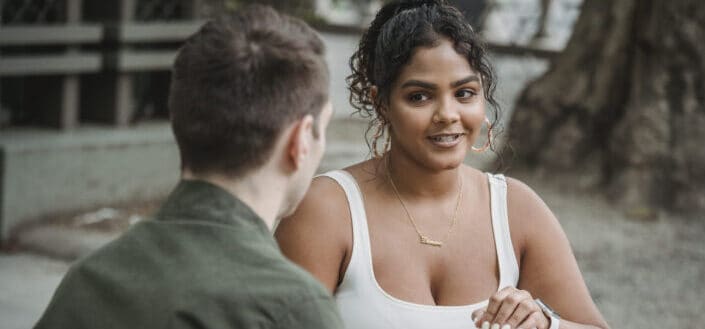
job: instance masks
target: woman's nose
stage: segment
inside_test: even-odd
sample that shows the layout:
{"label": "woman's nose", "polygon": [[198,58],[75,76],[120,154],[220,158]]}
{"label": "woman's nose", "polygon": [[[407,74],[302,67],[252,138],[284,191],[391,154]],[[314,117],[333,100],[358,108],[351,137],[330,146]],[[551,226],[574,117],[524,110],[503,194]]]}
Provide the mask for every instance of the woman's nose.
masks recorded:
{"label": "woman's nose", "polygon": [[453,123],[457,122],[460,118],[458,104],[456,104],[451,100],[444,100],[439,102],[434,113],[433,120],[434,123],[444,124]]}

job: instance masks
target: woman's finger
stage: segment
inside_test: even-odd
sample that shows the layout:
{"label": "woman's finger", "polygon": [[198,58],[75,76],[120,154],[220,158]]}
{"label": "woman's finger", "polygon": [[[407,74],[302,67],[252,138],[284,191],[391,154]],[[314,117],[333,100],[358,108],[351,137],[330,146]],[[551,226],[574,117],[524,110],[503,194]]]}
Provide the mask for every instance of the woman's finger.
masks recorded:
{"label": "woman's finger", "polygon": [[471,317],[476,327],[480,327],[481,326],[481,322],[480,321],[482,317],[482,316],[485,312],[484,309],[479,309],[473,312]]}
{"label": "woman's finger", "polygon": [[540,310],[534,301],[530,298],[520,301],[513,313],[504,323],[508,325],[512,328],[517,328],[519,324],[529,317],[532,313]]}
{"label": "woman's finger", "polygon": [[495,323],[495,317],[501,306],[504,298],[516,290],[516,288],[510,287],[505,287],[491,296],[489,299],[488,305],[484,314],[481,320],[483,324],[486,321],[491,324]]}
{"label": "woman's finger", "polygon": [[536,311],[531,313],[528,317],[515,328],[520,329],[530,329],[535,328],[542,329],[546,329],[550,326],[548,320],[545,316],[541,311]]}
{"label": "woman's finger", "polygon": [[516,311],[524,312],[521,321],[529,313],[532,311],[526,309],[526,306],[531,307],[524,302],[529,299],[533,304],[533,299],[531,298],[531,294],[523,290],[518,290],[514,289],[512,292],[505,296],[499,309],[492,322],[503,326],[508,323]]}

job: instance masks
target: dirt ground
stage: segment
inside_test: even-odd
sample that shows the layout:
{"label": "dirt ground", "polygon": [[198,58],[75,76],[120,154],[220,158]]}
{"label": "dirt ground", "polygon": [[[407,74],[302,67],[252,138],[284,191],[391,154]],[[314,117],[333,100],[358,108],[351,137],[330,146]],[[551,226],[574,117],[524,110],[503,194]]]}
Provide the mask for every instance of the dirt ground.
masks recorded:
{"label": "dirt ground", "polygon": [[607,202],[598,191],[572,189],[567,186],[580,184],[569,181],[558,181],[537,177],[519,176],[537,191],[557,216],[568,236],[585,279],[595,301],[612,328],[701,328],[705,320],[705,214],[683,216],[661,213],[656,218],[638,219],[626,215]]}
{"label": "dirt ground", "polygon": [[[513,175],[533,187],[558,217],[571,242],[575,254],[593,298],[612,328],[638,329],[653,328],[700,328],[705,321],[705,258],[705,215],[679,216],[663,213],[653,217],[638,219],[628,216],[606,201],[599,191],[573,187],[581,184],[571,178],[543,177],[521,173]],[[65,214],[54,219],[51,225],[39,225],[22,233],[14,248],[27,249],[65,259],[81,256],[107,241],[133,223],[144,218],[157,207],[158,202],[126,204],[75,214]],[[67,240],[48,243],[47,238],[60,236],[57,232],[65,229],[82,235],[83,244],[76,244],[74,235],[65,235]],[[85,239],[89,234],[96,234],[97,240]]]}

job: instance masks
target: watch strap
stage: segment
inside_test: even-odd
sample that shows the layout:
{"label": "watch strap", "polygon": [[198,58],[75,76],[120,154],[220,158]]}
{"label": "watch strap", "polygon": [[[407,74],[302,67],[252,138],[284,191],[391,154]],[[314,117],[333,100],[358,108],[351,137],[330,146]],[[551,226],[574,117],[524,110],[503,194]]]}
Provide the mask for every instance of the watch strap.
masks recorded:
{"label": "watch strap", "polygon": [[558,318],[551,316],[550,318],[550,322],[549,329],[559,329],[560,318]]}
{"label": "watch strap", "polygon": [[541,309],[545,316],[549,318],[549,329],[557,329],[559,328],[560,320],[560,315],[556,312],[540,299],[534,299],[537,304]]}

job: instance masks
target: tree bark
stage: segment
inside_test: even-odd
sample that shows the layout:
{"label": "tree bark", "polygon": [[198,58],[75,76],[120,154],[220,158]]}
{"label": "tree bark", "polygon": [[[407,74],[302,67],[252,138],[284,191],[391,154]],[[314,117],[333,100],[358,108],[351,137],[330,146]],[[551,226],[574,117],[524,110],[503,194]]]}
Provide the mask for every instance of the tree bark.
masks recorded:
{"label": "tree bark", "polygon": [[597,173],[613,199],[630,208],[658,209],[663,208],[687,211],[705,211],[705,82],[705,4],[698,0],[586,0],[565,50],[555,59],[547,73],[527,86],[520,97],[509,128],[510,142],[518,161],[533,168],[539,167],[554,171],[571,172],[577,170],[591,170]]}

